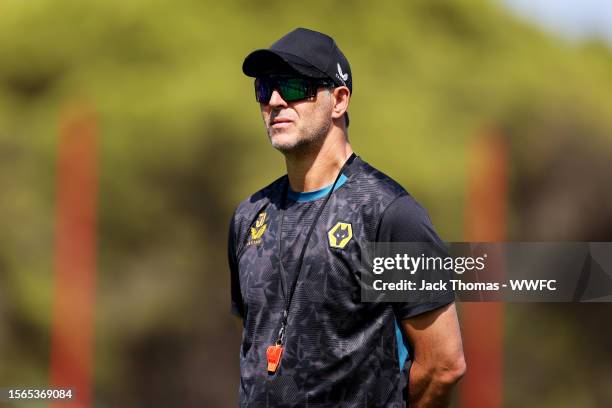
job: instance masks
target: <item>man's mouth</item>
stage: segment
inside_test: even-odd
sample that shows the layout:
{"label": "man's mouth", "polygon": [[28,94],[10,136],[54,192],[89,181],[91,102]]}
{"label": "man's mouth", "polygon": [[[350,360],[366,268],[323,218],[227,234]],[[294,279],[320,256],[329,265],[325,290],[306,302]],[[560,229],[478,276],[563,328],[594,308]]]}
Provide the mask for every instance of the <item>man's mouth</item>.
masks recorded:
{"label": "man's mouth", "polygon": [[278,118],[278,117],[271,121],[271,127],[276,128],[283,128],[289,126],[293,121],[287,118]]}

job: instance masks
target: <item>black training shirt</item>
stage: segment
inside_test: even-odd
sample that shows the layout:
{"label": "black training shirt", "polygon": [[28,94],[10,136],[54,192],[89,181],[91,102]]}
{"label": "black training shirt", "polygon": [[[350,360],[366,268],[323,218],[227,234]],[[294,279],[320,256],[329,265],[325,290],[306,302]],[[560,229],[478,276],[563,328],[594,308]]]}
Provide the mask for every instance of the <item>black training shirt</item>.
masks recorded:
{"label": "black training shirt", "polygon": [[[424,209],[398,184],[357,157],[346,167],[320,217],[309,241],[291,305],[285,337],[284,350],[278,370],[273,375],[267,372],[266,348],[275,342],[284,308],[287,288],[297,275],[296,264],[313,220],[331,187],[314,192],[296,194],[289,189],[287,176],[283,176],[238,205],[231,222],[228,249],[231,278],[232,312],[243,318],[244,327],[240,356],[240,404],[249,407],[398,407],[406,405],[401,393],[407,383],[405,343],[397,322],[442,306],[455,300],[452,293],[445,294],[434,303],[361,303],[360,271],[362,251],[366,242],[440,242]],[[285,210],[281,226],[280,208]],[[285,273],[281,277],[280,261]]]}

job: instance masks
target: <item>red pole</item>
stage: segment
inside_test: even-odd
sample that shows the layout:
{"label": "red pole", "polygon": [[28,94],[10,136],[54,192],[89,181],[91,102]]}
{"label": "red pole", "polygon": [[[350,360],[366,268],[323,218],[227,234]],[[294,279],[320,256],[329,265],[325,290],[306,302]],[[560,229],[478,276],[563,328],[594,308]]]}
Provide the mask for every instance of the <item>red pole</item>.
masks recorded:
{"label": "red pole", "polygon": [[51,403],[52,407],[90,407],[92,399],[93,338],[96,264],[96,206],[98,186],[96,152],[97,120],[86,104],[80,103],[68,109],[61,115],[58,156],[57,197],[55,242],[55,267],[51,335],[50,374],[50,386],[56,388],[73,388],[75,395],[70,403]]}
{"label": "red pole", "polygon": [[[465,356],[468,368],[466,375],[461,382],[459,399],[461,408],[501,408],[503,403],[503,341],[504,305],[500,302],[484,302],[478,303],[464,302],[462,306],[461,321]],[[506,142],[495,132],[489,131],[483,137],[478,137],[470,147],[465,232],[467,241],[476,242],[503,242],[506,238],[507,218],[508,158]]]}

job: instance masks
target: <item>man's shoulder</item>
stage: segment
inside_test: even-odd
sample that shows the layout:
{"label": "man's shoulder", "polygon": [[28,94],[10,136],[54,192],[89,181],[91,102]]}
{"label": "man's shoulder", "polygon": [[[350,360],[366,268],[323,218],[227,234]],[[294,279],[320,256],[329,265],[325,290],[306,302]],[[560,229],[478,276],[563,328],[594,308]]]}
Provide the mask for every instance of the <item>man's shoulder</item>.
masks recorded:
{"label": "man's shoulder", "polygon": [[359,186],[360,191],[371,189],[379,194],[371,199],[376,200],[382,204],[378,213],[378,225],[377,240],[391,242],[421,242],[440,241],[432,225],[428,212],[407,190],[391,177],[367,163],[362,161],[359,173],[363,177]]}
{"label": "man's shoulder", "polygon": [[360,158],[355,174],[355,178],[359,188],[367,197],[367,192],[371,192],[370,197],[384,200],[390,202],[394,200],[399,196],[408,195],[406,189],[391,177]]}
{"label": "man's shoulder", "polygon": [[256,215],[264,207],[271,202],[277,200],[281,197],[286,177],[286,174],[277,179],[240,202],[237,207],[234,214],[234,218],[251,218]]}

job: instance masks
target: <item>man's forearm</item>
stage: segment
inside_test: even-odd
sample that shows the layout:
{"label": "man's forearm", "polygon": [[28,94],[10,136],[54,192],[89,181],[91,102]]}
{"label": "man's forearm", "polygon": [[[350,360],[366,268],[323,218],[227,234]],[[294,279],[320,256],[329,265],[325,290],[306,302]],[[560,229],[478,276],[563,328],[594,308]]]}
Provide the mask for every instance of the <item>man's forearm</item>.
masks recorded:
{"label": "man's forearm", "polygon": [[434,407],[447,407],[450,401],[452,389],[464,374],[466,370],[466,365],[463,353],[459,324],[454,303],[401,321],[406,335],[411,341],[414,359],[409,373],[409,399],[411,408]]}
{"label": "man's forearm", "polygon": [[452,370],[438,371],[422,366],[418,361],[414,361],[410,369],[408,392],[409,392],[409,406],[412,408],[437,408],[448,407],[450,401],[453,388],[462,376],[461,372]]}

